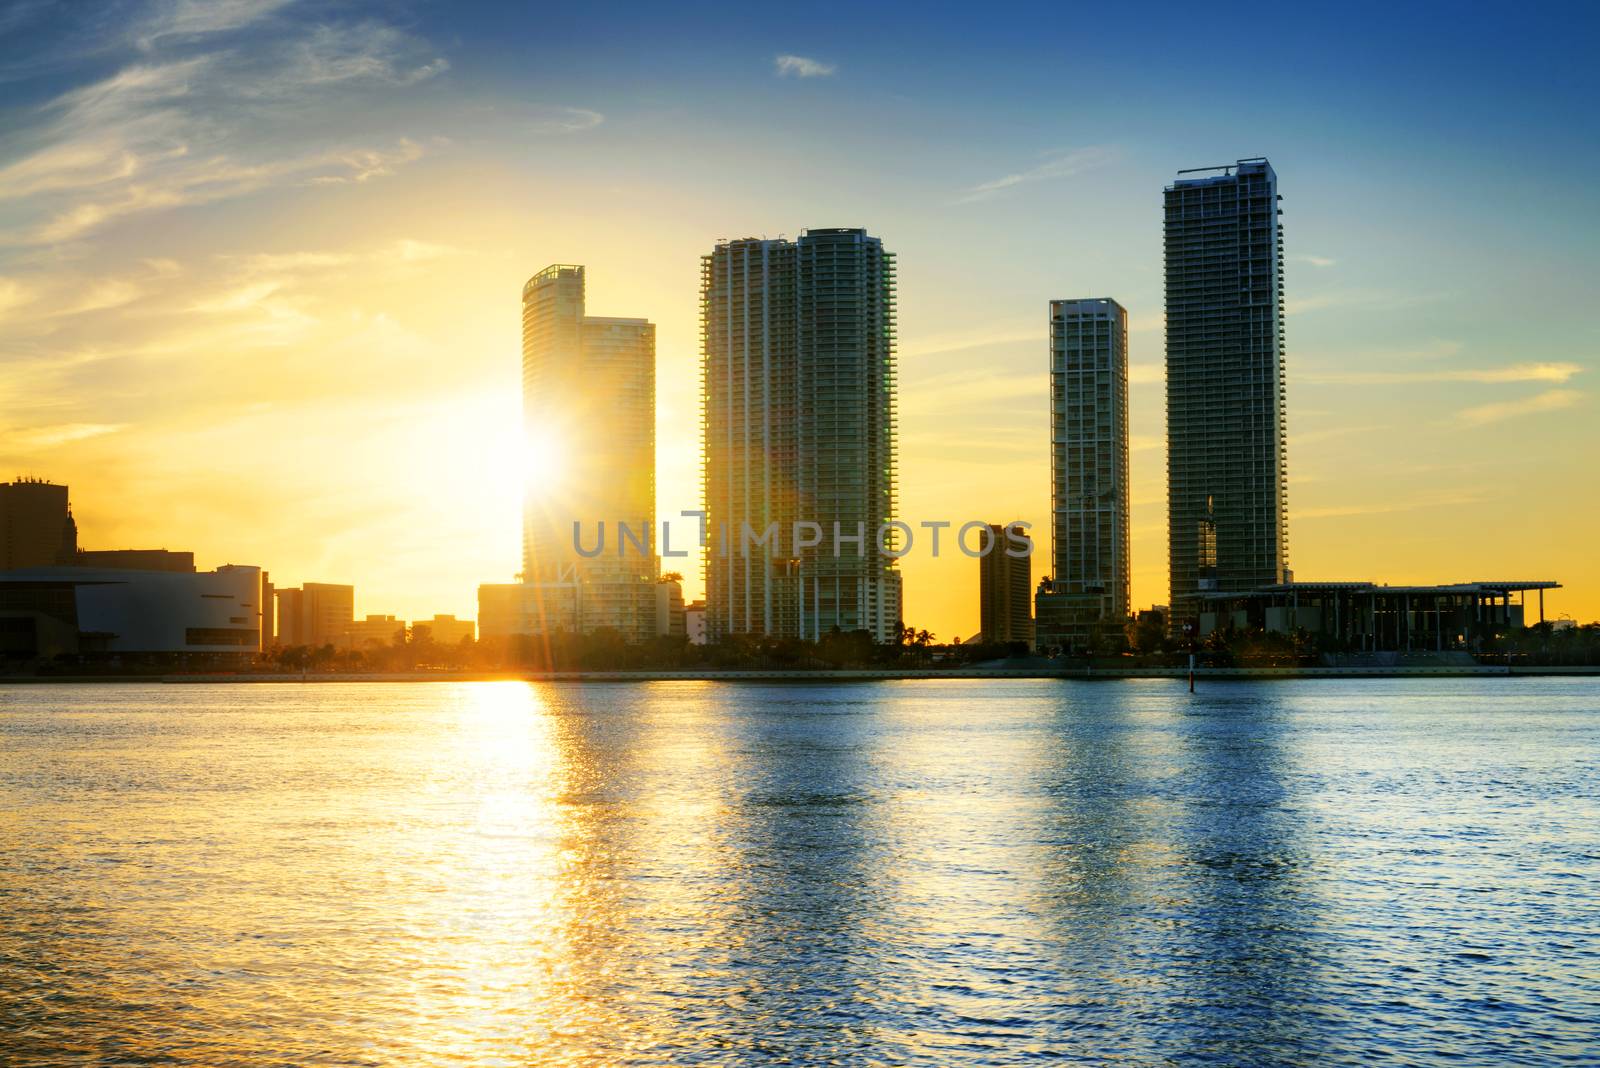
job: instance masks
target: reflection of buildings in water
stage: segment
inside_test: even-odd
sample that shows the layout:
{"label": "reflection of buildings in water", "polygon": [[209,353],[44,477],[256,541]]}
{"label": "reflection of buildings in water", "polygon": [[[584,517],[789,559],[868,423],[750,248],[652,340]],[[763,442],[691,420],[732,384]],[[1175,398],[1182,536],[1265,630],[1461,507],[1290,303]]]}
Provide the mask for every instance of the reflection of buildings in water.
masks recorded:
{"label": "reflection of buildings in water", "polygon": [[1115,1030],[1125,1057],[1165,1059],[1178,1044],[1231,1063],[1251,1063],[1262,1050],[1276,1050],[1292,1061],[1317,1052],[1301,1010],[1319,980],[1308,956],[1318,912],[1297,872],[1304,860],[1293,819],[1282,809],[1292,757],[1281,747],[1273,708],[1249,704],[1172,709],[1163,683],[1100,684],[1092,710],[1068,701],[1041,744],[1038,783],[1050,803],[1039,830],[1036,891],[1058,984],[1077,995],[1061,1001],[1062,1024],[1082,1021],[1085,1007],[1143,1022]]}
{"label": "reflection of buildings in water", "polygon": [[882,1051],[867,1023],[882,997],[888,957],[877,882],[884,865],[875,769],[876,718],[846,704],[837,712],[820,712],[817,689],[774,686],[760,695],[725,686],[711,691],[718,704],[703,723],[714,734],[723,772],[718,810],[694,819],[710,865],[705,884],[719,887],[716,897],[691,906],[704,935],[676,995],[702,1007],[700,1025],[718,1037],[718,1051],[736,1063],[762,1059],[818,1064]]}
{"label": "reflection of buildings in water", "polygon": [[1308,832],[1294,802],[1295,756],[1284,743],[1288,711],[1270,691],[1259,688],[1202,695],[1193,712],[1176,719],[1183,804],[1173,829],[1179,888],[1177,921],[1191,934],[1171,969],[1179,1004],[1211,1006],[1211,1011],[1184,1019],[1189,1045],[1198,1053],[1239,1063],[1269,1059],[1312,1064],[1326,1051],[1307,1007],[1326,989],[1329,943],[1316,937],[1325,903],[1316,897],[1306,873]]}
{"label": "reflection of buildings in water", "polygon": [[[1153,1009],[1168,997],[1164,972],[1150,963],[1173,938],[1167,911],[1173,902],[1162,875],[1173,863],[1168,835],[1176,806],[1162,788],[1175,760],[1169,736],[1150,722],[1151,704],[1142,698],[1146,683],[1096,684],[1092,709],[1064,699],[1038,739],[1038,760],[1031,785],[1041,800],[1031,879],[1055,986],[1072,992],[1070,997],[1054,999],[1063,1025],[1080,1023],[1086,1008],[1113,1012],[1121,1020]],[[1156,1057],[1161,1050],[1144,1028],[1118,1029],[1116,1038],[1129,1058]]]}

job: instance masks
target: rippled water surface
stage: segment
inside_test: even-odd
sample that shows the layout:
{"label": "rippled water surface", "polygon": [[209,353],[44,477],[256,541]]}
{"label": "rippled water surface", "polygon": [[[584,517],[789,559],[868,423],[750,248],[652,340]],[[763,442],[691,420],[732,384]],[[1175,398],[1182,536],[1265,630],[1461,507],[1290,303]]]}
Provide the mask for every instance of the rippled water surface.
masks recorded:
{"label": "rippled water surface", "polygon": [[1205,682],[1193,698],[1176,682],[889,682],[858,684],[448,684],[0,687],[0,1061],[9,1064],[349,1065],[864,1064],[1600,1064],[1600,682],[1576,679]]}

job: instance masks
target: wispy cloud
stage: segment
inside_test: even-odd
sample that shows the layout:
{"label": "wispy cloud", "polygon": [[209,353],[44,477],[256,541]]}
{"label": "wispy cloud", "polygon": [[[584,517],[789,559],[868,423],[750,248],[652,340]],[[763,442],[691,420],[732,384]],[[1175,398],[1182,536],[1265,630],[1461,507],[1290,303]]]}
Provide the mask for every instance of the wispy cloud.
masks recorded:
{"label": "wispy cloud", "polygon": [[1325,268],[1335,266],[1337,262],[1334,258],[1311,254],[1300,254],[1290,257],[1291,261],[1307,264],[1314,267]]}
{"label": "wispy cloud", "polygon": [[921,380],[903,387],[904,404],[925,411],[941,409],[963,410],[979,404],[999,402],[1013,402],[1047,397],[1048,381],[1044,373],[1025,375],[998,375],[989,370],[952,372]]}
{"label": "wispy cloud", "polygon": [[1285,314],[1296,315],[1335,308],[1399,309],[1448,299],[1449,294],[1418,292],[1401,292],[1393,290],[1344,290],[1327,292],[1285,300]]}
{"label": "wispy cloud", "polygon": [[1303,381],[1315,384],[1369,385],[1456,382],[1494,384],[1529,382],[1565,383],[1585,369],[1579,364],[1567,362],[1543,362],[1539,363],[1522,363],[1501,367],[1467,369],[1463,368],[1440,368],[1423,370],[1314,372],[1303,376]]}
{"label": "wispy cloud", "polygon": [[1521,399],[1482,405],[1461,410],[1456,415],[1456,421],[1467,426],[1481,426],[1523,416],[1559,410],[1575,406],[1584,395],[1576,390],[1558,389]]}
{"label": "wispy cloud", "polygon": [[831,76],[837,71],[836,65],[813,58],[790,54],[780,54],[774,58],[775,73],[780,77],[814,78]]}
{"label": "wispy cloud", "polygon": [[146,54],[112,74],[67,91],[17,119],[5,150],[0,150],[0,199],[17,205],[7,215],[23,224],[0,235],[0,244],[49,244],[75,239],[125,216],[238,197],[269,186],[338,184],[382,177],[423,154],[422,144],[406,136],[375,137],[369,121],[328,122],[330,94],[391,92],[431,79],[449,66],[421,40],[383,24],[284,26],[221,49],[164,59],[160,42],[168,38],[187,40],[253,24],[285,5],[267,0],[227,0],[221,3],[170,3],[157,6],[138,38]]}
{"label": "wispy cloud", "polygon": [[14,446],[23,450],[42,450],[121,431],[126,424],[78,423],[61,424],[13,429],[6,432],[7,437]]}
{"label": "wispy cloud", "polygon": [[1387,514],[1479,504],[1492,498],[1486,491],[1474,490],[1415,495],[1401,502],[1352,503],[1299,509],[1291,506],[1290,514],[1291,521]]}
{"label": "wispy cloud", "polygon": [[165,38],[189,38],[240,29],[289,5],[295,0],[160,0],[135,27],[134,36],[140,48],[150,51]]}
{"label": "wispy cloud", "polygon": [[533,109],[528,124],[529,131],[536,134],[567,134],[589,130],[602,124],[606,117],[601,113],[590,109],[569,107],[541,106]]}
{"label": "wispy cloud", "polygon": [[1033,167],[1006,175],[971,187],[958,199],[959,204],[985,200],[1018,186],[1075,176],[1114,162],[1120,155],[1115,149],[1103,146],[1089,146],[1051,157]]}

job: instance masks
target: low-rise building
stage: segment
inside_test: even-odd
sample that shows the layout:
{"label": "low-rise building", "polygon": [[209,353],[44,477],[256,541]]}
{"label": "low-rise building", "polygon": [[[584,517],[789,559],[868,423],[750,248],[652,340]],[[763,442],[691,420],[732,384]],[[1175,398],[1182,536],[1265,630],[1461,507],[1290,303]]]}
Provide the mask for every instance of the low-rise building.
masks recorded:
{"label": "low-rise building", "polygon": [[406,638],[406,623],[392,615],[367,614],[364,619],[347,624],[336,643],[339,647],[358,650],[378,646],[404,645]]}
{"label": "low-rise building", "polygon": [[228,564],[213,571],[196,573],[68,566],[22,569],[0,573],[0,646],[7,655],[28,658],[74,655],[94,657],[163,660],[188,659],[236,661],[253,657],[260,651],[260,568]]}
{"label": "low-rise building", "polygon": [[77,566],[103,568],[139,570],[151,570],[192,573],[196,570],[193,551],[171,551],[164,549],[139,549],[87,550],[79,549],[73,561]]}
{"label": "low-rise building", "polygon": [[475,634],[475,625],[473,620],[459,620],[453,615],[436,615],[430,620],[414,620],[411,626],[412,641],[417,642],[429,640],[438,645],[457,645],[466,640],[471,640]]}
{"label": "low-rise building", "polygon": [[[1555,581],[1480,581],[1431,586],[1412,585],[1390,586],[1367,582],[1287,582],[1239,592],[1203,595],[1197,633],[1201,638],[1217,630],[1261,630],[1271,633],[1307,633],[1332,650],[1358,652],[1474,651],[1489,639],[1543,620],[1543,591],[1561,587]],[[1527,620],[1527,594],[1538,593],[1538,620]]]}
{"label": "low-rise building", "polygon": [[707,640],[706,601],[702,599],[691,602],[685,606],[685,631],[689,644],[698,645],[705,645]]}
{"label": "low-rise building", "polygon": [[655,585],[655,632],[657,636],[684,637],[686,633],[686,609],[683,599],[681,583],[675,579],[663,577]]}

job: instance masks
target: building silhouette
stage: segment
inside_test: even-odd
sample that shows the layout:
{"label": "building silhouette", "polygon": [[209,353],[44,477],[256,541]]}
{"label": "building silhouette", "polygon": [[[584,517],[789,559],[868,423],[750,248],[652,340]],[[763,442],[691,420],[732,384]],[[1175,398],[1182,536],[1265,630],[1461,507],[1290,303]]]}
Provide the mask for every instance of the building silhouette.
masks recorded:
{"label": "building silhouette", "polygon": [[1224,166],[1183,171],[1165,191],[1166,360],[1170,590],[1174,626],[1197,620],[1205,594],[1247,590],[1288,580],[1287,543],[1283,246],[1276,176],[1267,160],[1258,158]]}
{"label": "building silhouette", "polygon": [[[657,564],[652,537],[655,508],[655,327],[646,320],[587,316],[584,267],[557,264],[540,271],[525,284],[522,294],[523,392],[525,429],[534,461],[546,467],[531,473],[524,506],[523,588],[506,596],[527,605],[510,612],[538,633],[612,627],[634,641],[654,636]],[[578,536],[586,549],[602,549],[591,557],[578,550]]]}
{"label": "building silhouette", "polygon": [[743,633],[814,639],[832,631],[867,630],[880,642],[896,639],[900,622],[900,577],[892,558],[879,552],[878,533],[895,515],[895,260],[876,237],[848,228],[807,230],[796,240],[752,238],[721,242],[702,261],[703,432],[705,437],[706,587],[708,639]]}
{"label": "building silhouette", "polygon": [[1050,302],[1052,573],[1041,585],[1036,600],[1036,640],[1040,646],[1084,651],[1120,641],[1130,611],[1128,409],[1128,326],[1126,310],[1113,299],[1093,298]]}
{"label": "building silhouette", "polygon": [[77,551],[77,529],[70,510],[68,487],[34,479],[20,479],[9,483],[0,483],[0,570],[47,567],[73,564]]}
{"label": "building silhouette", "polygon": [[1020,543],[1027,539],[1026,528],[1020,524],[1000,525],[990,524],[989,551],[979,559],[980,577],[980,637],[982,641],[994,643],[1022,642],[1031,645],[1033,641],[1031,555],[1012,555],[1020,552]]}

